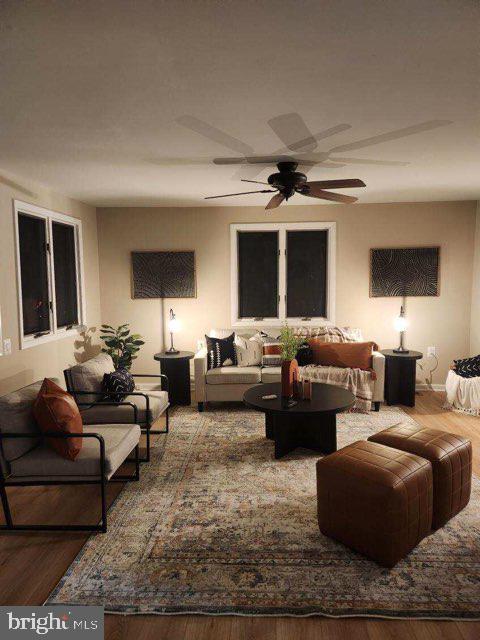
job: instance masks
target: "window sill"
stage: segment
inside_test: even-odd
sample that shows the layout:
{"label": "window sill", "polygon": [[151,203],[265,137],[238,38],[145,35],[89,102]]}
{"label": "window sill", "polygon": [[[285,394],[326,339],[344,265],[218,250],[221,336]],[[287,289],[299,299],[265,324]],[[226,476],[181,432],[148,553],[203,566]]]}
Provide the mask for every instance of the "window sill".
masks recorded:
{"label": "window sill", "polygon": [[55,333],[50,333],[43,336],[37,338],[29,337],[22,337],[20,341],[20,349],[22,350],[41,345],[46,343],[53,342],[74,336],[78,336],[80,334],[80,330],[76,328],[68,330],[60,330]]}
{"label": "window sill", "polygon": [[334,320],[323,317],[313,317],[307,321],[303,320],[300,318],[287,318],[283,319],[275,318],[265,319],[257,321],[253,318],[243,319],[235,319],[232,323],[232,328],[253,327],[281,327],[287,324],[293,327],[306,327],[329,326],[334,326]]}

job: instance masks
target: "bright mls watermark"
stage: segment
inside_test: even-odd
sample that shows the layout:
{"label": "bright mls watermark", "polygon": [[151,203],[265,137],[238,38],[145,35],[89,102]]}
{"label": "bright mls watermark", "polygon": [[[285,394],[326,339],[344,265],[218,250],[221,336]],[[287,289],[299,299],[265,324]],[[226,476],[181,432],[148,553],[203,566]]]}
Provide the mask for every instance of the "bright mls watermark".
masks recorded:
{"label": "bright mls watermark", "polygon": [[104,640],[104,611],[102,606],[39,606],[35,607],[19,606],[1,606],[0,611],[0,636],[1,640],[10,638],[19,640],[43,637],[59,639],[75,637],[79,639],[98,640]]}

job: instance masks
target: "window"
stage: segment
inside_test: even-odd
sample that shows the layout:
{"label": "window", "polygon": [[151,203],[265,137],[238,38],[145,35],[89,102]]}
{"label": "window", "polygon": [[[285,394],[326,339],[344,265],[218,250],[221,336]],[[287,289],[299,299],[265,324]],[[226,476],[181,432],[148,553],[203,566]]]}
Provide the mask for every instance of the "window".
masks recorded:
{"label": "window", "polygon": [[314,222],[310,223],[231,224],[231,290],[233,326],[251,325],[278,326],[289,320],[294,325],[308,325],[320,321],[334,322],[335,294],[335,222]]}
{"label": "window", "polygon": [[20,337],[21,349],[76,333],[77,326],[85,322],[81,242],[81,222],[74,218],[15,200],[14,208],[16,236],[20,327]]}

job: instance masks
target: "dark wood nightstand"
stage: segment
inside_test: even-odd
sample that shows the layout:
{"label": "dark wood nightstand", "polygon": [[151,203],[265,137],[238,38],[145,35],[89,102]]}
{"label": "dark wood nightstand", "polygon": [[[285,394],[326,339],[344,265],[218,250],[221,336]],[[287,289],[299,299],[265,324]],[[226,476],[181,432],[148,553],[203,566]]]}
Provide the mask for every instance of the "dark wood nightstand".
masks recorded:
{"label": "dark wood nightstand", "polygon": [[392,350],[382,350],[381,353],[386,357],[385,370],[385,400],[388,405],[395,405],[400,404],[413,407],[415,403],[416,361],[424,357],[421,352],[410,350],[406,353],[397,353]]}
{"label": "dark wood nightstand", "polygon": [[161,372],[167,376],[169,381],[169,400],[171,405],[191,405],[190,375],[190,367],[189,362],[194,356],[194,352],[180,351],[174,355],[167,352],[161,352],[154,355],[154,359],[160,362],[161,368]]}

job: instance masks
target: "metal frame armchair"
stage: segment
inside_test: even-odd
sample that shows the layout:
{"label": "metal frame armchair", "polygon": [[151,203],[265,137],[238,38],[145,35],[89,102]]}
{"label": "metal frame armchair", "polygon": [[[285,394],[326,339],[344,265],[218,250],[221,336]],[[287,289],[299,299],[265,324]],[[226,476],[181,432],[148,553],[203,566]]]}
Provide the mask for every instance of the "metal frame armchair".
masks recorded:
{"label": "metal frame armchair", "polygon": [[[29,432],[5,431],[0,428],[0,446],[3,453],[4,441],[19,439],[36,439],[55,438],[62,439],[73,438],[92,439],[97,440],[99,445],[98,470],[98,475],[85,475],[83,479],[81,472],[70,479],[60,475],[57,479],[46,476],[44,480],[38,472],[32,474],[36,479],[23,479],[7,469],[11,464],[3,459],[0,467],[0,493],[5,520],[5,524],[0,524],[0,531],[74,531],[107,532],[107,522],[106,487],[108,482],[115,482],[138,481],[140,477],[138,433],[137,442],[133,449],[134,459],[125,457],[119,466],[124,462],[131,461],[135,462],[135,472],[131,475],[115,475],[116,469],[109,475],[107,468],[107,447],[104,432],[102,436],[102,425],[98,425],[100,433],[87,433],[77,434],[52,432],[44,433],[37,431]],[[7,492],[7,487],[22,486],[92,485],[100,485],[101,497],[101,519],[99,523],[91,525],[71,524],[15,524],[12,517]],[[131,403],[123,403],[131,406],[133,410],[133,418],[131,425],[137,426],[137,407]]]}
{"label": "metal frame armchair", "polygon": [[[103,419],[98,416],[98,411],[92,411],[92,409],[108,406],[112,407],[125,405],[125,401],[116,401],[115,398],[118,394],[113,392],[82,390],[75,387],[71,369],[65,369],[64,374],[67,391],[75,398],[77,405],[85,407],[82,411],[82,417],[85,424],[97,424],[117,422],[124,422],[121,418],[117,419],[113,419],[111,414],[107,417]],[[152,401],[153,395],[149,396],[148,392],[136,391],[126,394],[126,400],[131,397],[144,399],[144,419],[140,416],[137,422],[141,427],[142,433],[146,434],[146,455],[139,460],[142,462],[150,462],[151,434],[167,434],[169,431],[169,405],[167,401],[165,409],[161,411],[159,415],[165,412],[166,424],[165,430],[152,430],[152,424],[159,416],[152,418],[153,414],[152,409]],[[168,396],[169,384],[168,377],[164,374],[132,374],[132,378],[156,378],[162,380],[162,391],[166,391]],[[94,396],[100,398],[97,401],[88,403],[84,402],[80,403],[79,398],[90,397]],[[134,405],[130,403],[140,411],[143,409],[143,406]],[[89,413],[94,415],[91,418]],[[103,399],[108,398],[108,402]],[[89,420],[93,422],[86,422]]]}

